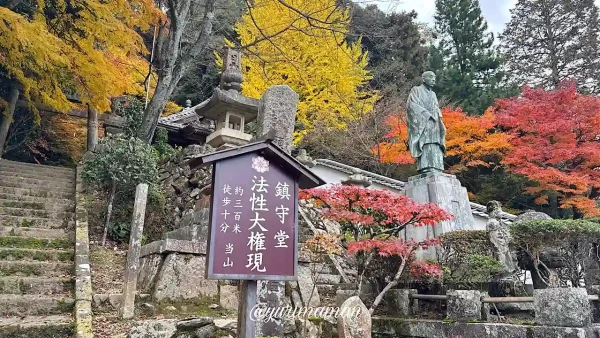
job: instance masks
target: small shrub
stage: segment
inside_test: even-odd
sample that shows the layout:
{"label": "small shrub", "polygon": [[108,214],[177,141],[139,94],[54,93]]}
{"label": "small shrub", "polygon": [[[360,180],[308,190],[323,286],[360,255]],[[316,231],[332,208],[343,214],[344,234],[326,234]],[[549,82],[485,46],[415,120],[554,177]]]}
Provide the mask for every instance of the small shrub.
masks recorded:
{"label": "small shrub", "polygon": [[165,128],[157,128],[155,133],[153,147],[158,158],[162,160],[170,156],[175,153],[175,149],[168,143],[168,132]]}
{"label": "small shrub", "polygon": [[487,233],[483,230],[471,230],[467,231],[457,231],[446,233],[440,236],[441,246],[439,253],[439,261],[444,271],[443,280],[445,284],[452,284],[456,286],[468,286],[474,284],[480,284],[489,282],[498,274],[504,270],[500,262],[495,258],[492,244],[489,240]]}
{"label": "small shrub", "polygon": [[[158,196],[157,192],[158,168],[157,164],[158,159],[151,146],[141,140],[134,137],[126,138],[121,135],[111,136],[102,139],[100,145],[100,152],[93,158],[84,163],[82,178],[87,185],[97,190],[109,193],[105,228],[102,243],[105,244],[114,204],[115,196],[119,193],[132,202],[136,186],[141,183],[145,183],[150,186],[151,196]],[[123,202],[128,205],[132,203]]]}
{"label": "small shrub", "polygon": [[119,242],[123,243],[127,243],[129,239],[130,235],[130,223],[124,222],[110,222],[108,228],[108,236],[112,239]]}
{"label": "small shrub", "polygon": [[550,284],[544,277],[547,273],[547,267],[541,258],[543,253],[551,252],[556,256],[560,257],[561,265],[561,284],[566,285],[568,281],[573,286],[581,286],[581,281],[586,271],[581,268],[586,266],[585,262],[595,245],[600,242],[600,223],[581,220],[535,220],[511,225],[510,230],[515,248],[532,260],[535,270],[531,273],[538,273],[545,283]]}

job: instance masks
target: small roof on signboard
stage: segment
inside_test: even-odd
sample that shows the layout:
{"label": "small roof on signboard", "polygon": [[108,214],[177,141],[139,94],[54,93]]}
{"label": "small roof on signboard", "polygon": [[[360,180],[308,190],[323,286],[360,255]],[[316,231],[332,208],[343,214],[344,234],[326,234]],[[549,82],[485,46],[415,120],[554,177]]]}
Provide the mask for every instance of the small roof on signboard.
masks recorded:
{"label": "small roof on signboard", "polygon": [[298,184],[301,189],[307,189],[316,187],[325,184],[326,182],[276,145],[272,143],[271,139],[259,141],[235,148],[229,149],[208,154],[190,160],[189,164],[191,169],[193,169],[218,161],[246,154],[255,152],[278,164],[298,179]]}

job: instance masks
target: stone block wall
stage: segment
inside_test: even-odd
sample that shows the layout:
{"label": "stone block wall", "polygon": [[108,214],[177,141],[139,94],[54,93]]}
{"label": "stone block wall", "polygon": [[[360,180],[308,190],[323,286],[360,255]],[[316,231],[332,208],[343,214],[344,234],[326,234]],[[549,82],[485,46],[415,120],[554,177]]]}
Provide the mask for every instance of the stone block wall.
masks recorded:
{"label": "stone block wall", "polygon": [[165,231],[173,230],[193,223],[204,219],[204,217],[193,214],[197,211],[201,211],[208,206],[208,202],[207,197],[210,193],[210,189],[212,166],[197,169],[192,171],[189,166],[189,160],[207,153],[214,152],[213,148],[207,145],[191,145],[164,160],[159,169],[159,174],[160,184],[166,196],[167,218],[173,223],[166,225],[153,225],[158,229]]}

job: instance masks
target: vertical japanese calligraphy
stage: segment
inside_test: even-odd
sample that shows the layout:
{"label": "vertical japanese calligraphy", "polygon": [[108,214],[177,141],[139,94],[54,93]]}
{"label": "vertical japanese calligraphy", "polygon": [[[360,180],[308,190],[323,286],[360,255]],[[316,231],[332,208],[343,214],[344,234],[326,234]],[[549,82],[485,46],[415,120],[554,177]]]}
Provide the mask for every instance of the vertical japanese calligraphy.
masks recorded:
{"label": "vertical japanese calligraphy", "polygon": [[277,166],[255,152],[216,162],[214,168],[210,239],[209,244],[209,262],[208,277],[218,279],[247,279],[280,280],[294,277],[297,257],[297,198],[298,190],[296,180]]}

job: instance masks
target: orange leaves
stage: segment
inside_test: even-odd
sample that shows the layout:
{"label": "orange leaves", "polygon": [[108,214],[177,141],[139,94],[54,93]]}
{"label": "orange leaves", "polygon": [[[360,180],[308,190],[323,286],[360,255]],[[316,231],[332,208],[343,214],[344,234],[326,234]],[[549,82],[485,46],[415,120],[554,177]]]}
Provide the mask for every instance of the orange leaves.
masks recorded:
{"label": "orange leaves", "polygon": [[144,42],[138,32],[149,28],[149,24],[156,21],[161,14],[151,0],[119,0],[113,1],[83,0],[67,2],[61,1],[53,2],[39,1],[40,10],[33,21],[4,7],[0,8],[0,67],[6,70],[9,78],[17,80],[24,88],[23,94],[27,100],[48,105],[57,110],[65,111],[72,107],[63,92],[76,93],[84,104],[90,104],[101,112],[110,109],[109,97],[142,91],[141,85],[147,65],[144,55],[147,51],[144,46]]}
{"label": "orange leaves", "polygon": [[588,216],[596,214],[598,210],[590,195],[592,188],[600,188],[600,148],[598,125],[600,121],[600,97],[579,95],[574,85],[570,84],[553,91],[525,88],[521,97],[499,100],[497,119],[500,126],[506,129],[511,137],[510,142],[513,148],[505,157],[504,162],[511,171],[525,176],[540,184],[527,192],[542,194],[536,200],[536,204],[545,202],[545,190],[558,192],[560,208],[574,208],[583,212]]}
{"label": "orange leaves", "polygon": [[[489,109],[481,116],[470,117],[460,109],[454,110],[447,108],[442,108],[443,119],[447,129],[447,156],[457,159],[448,170],[455,173],[466,170],[470,167],[480,166],[489,167],[496,164],[499,160],[511,147],[509,135],[495,130],[495,117],[493,109]],[[415,162],[410,155],[407,143],[408,136],[407,131],[407,126],[402,116],[390,116],[386,121],[390,131],[384,136],[386,140],[382,142],[371,151],[378,156],[381,162],[386,163],[409,164]]]}

